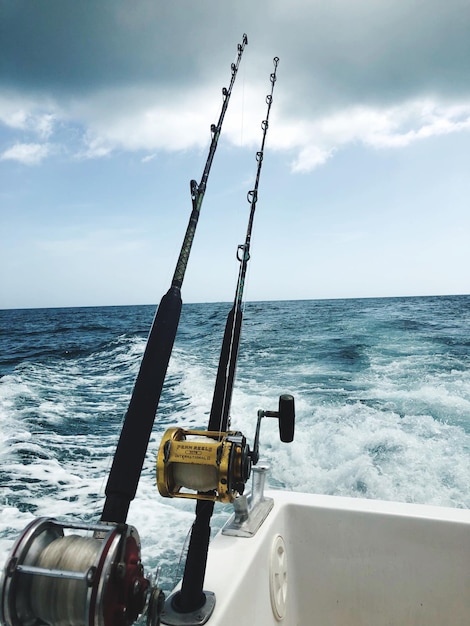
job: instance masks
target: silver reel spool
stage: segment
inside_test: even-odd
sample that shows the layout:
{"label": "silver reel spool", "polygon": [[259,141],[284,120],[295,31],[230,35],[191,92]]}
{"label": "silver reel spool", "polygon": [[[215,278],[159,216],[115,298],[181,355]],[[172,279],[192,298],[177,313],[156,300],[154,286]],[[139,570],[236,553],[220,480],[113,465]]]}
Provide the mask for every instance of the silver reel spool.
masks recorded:
{"label": "silver reel spool", "polygon": [[[125,524],[101,524],[61,523],[51,518],[37,518],[25,529],[15,544],[5,568],[1,584],[0,622],[9,626],[35,626],[43,623],[52,626],[125,626],[133,623],[144,609],[150,589],[140,559],[140,540],[135,528]],[[84,534],[65,534],[64,529],[87,531]]]}

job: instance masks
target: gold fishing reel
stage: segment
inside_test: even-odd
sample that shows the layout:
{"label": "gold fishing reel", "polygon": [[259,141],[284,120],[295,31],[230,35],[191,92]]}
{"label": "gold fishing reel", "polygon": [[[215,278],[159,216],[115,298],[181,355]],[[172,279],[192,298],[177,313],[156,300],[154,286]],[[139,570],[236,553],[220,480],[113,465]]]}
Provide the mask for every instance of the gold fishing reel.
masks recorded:
{"label": "gold fishing reel", "polygon": [[177,426],[167,429],[161,441],[157,458],[157,484],[160,494],[164,497],[178,497],[231,503],[244,492],[245,485],[250,476],[252,465],[256,465],[259,458],[259,448],[260,426],[263,417],[278,418],[280,439],[284,442],[291,442],[294,437],[295,411],[293,395],[284,394],[279,397],[279,411],[259,411],[253,450],[249,446],[244,435],[238,431],[223,432],[200,430],[186,430]]}
{"label": "gold fishing reel", "polygon": [[176,497],[225,502],[232,502],[238,495],[243,493],[245,484],[250,476],[252,463],[250,449],[242,433],[235,431],[221,432],[198,430],[186,430],[182,428],[174,427],[165,432],[160,445],[157,460],[157,484],[160,494],[165,497]]}

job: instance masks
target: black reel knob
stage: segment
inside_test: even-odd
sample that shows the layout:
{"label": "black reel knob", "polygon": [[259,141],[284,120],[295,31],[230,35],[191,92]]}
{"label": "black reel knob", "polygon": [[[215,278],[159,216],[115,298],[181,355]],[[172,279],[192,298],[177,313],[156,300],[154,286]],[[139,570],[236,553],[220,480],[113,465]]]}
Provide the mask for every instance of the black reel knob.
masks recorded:
{"label": "black reel knob", "polygon": [[292,442],[294,438],[295,420],[295,412],[294,397],[288,394],[284,394],[279,397],[279,432],[281,441],[288,443]]}

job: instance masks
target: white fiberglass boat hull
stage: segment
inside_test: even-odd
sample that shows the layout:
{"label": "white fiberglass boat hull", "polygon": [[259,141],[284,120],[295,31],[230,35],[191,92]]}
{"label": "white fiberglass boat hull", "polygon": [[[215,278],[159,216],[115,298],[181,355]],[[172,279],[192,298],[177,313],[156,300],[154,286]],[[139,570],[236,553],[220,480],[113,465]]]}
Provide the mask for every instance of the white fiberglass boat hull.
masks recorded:
{"label": "white fiberglass boat hull", "polygon": [[256,535],[250,538],[227,536],[220,533],[211,544],[204,588],[215,593],[216,607],[208,623],[226,626],[246,624],[267,625],[358,626],[451,625],[470,625],[470,511],[408,504],[273,491],[274,507]]}

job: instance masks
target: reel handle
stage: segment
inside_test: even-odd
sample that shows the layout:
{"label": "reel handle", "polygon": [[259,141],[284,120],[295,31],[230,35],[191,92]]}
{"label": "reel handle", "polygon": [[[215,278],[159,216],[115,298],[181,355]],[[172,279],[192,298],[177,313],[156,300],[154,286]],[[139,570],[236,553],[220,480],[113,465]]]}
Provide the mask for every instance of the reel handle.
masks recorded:
{"label": "reel handle", "polygon": [[284,394],[279,397],[279,409],[278,413],[279,421],[279,432],[281,441],[287,443],[292,442],[294,438],[295,422],[295,414],[294,397],[288,394]]}
{"label": "reel handle", "polygon": [[251,456],[253,466],[259,461],[259,443],[261,419],[264,417],[273,417],[278,419],[279,427],[279,433],[281,441],[287,443],[292,442],[294,438],[295,422],[295,408],[294,397],[289,394],[282,394],[279,398],[279,411],[269,411],[259,410],[253,449]]}

